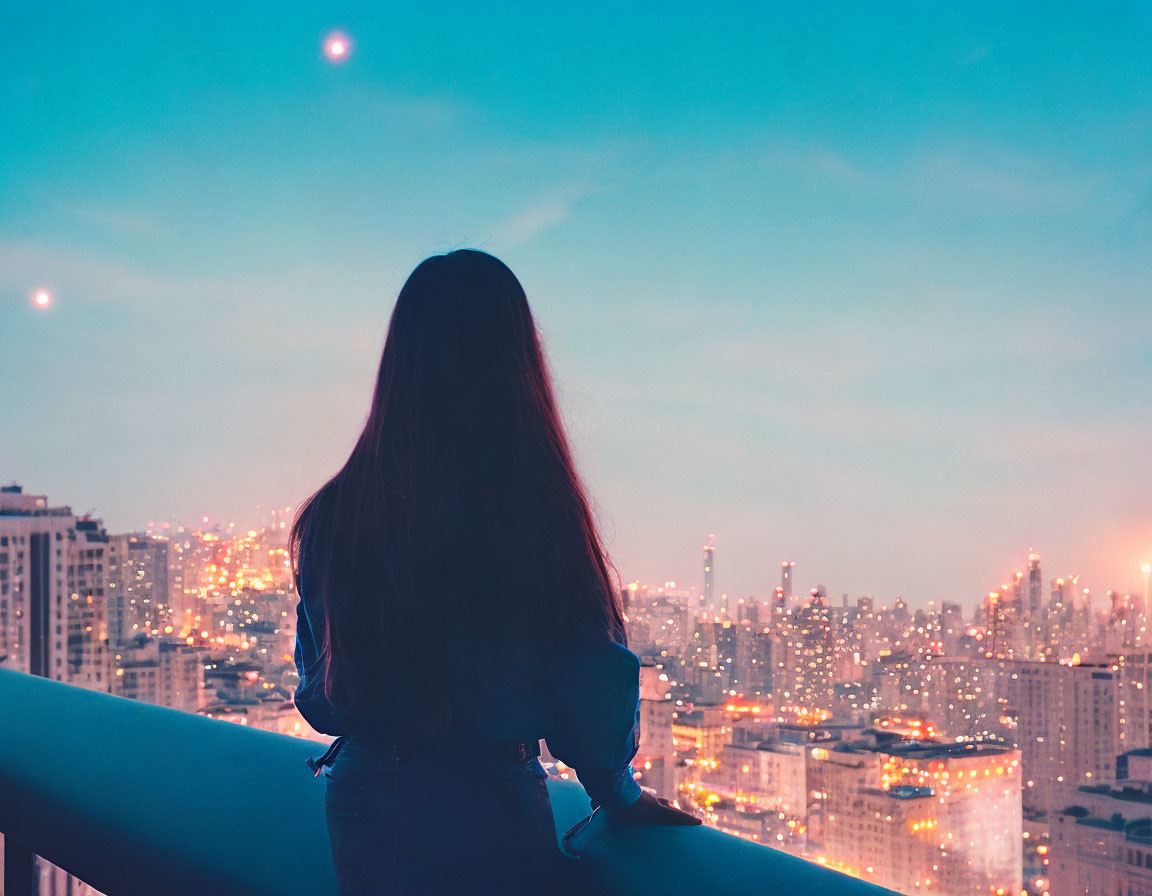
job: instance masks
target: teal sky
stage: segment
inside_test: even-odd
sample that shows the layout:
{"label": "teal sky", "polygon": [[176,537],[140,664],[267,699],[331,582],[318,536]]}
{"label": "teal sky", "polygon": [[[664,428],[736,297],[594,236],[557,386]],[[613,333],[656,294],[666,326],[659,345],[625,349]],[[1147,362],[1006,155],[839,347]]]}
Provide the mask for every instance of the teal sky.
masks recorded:
{"label": "teal sky", "polygon": [[[825,4],[818,10],[763,4],[480,4],[0,3],[0,477],[101,516],[118,530],[169,517],[255,520],[255,505],[295,504],[339,466],[361,426],[391,304],[408,271],[427,254],[470,245],[498,254],[521,276],[545,336],[575,445],[622,577],[700,585],[700,544],[715,532],[718,588],[766,597],[784,558],[796,560],[798,584],[887,599],[974,601],[1040,550],[1046,576],[1080,574],[1094,590],[1138,588],[1140,563],[1152,558],[1152,6],[1145,4]],[[321,57],[321,39],[334,28],[350,35],[354,51],[341,66]],[[54,307],[36,311],[27,298],[35,287],[52,288]]]}

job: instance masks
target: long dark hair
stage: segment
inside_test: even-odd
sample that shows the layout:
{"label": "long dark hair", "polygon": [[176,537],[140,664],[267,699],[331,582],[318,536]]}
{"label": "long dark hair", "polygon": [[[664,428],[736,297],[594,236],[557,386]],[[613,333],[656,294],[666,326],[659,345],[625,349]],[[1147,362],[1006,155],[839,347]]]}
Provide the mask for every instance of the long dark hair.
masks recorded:
{"label": "long dark hair", "polygon": [[600,541],[559,414],[536,327],[523,288],[511,270],[495,257],[473,249],[426,258],[407,278],[393,310],[366,425],[344,466],[299,508],[289,539],[298,589],[316,588],[324,601],[325,694],[337,707],[374,706],[377,713],[397,710],[431,733],[451,727],[469,708],[452,702],[485,682],[495,660],[514,652],[528,660],[575,640],[610,637],[625,642],[617,578]]}

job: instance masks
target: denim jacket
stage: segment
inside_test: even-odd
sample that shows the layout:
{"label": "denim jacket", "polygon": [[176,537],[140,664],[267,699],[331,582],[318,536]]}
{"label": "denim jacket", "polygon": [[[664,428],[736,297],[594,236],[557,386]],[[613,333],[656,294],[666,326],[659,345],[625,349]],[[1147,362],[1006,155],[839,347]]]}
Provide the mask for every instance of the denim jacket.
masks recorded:
{"label": "denim jacket", "polygon": [[[482,741],[532,741],[544,738],[552,755],[574,769],[589,796],[592,808],[617,808],[632,804],[642,794],[630,764],[638,749],[639,701],[639,660],[626,646],[606,638],[599,644],[571,649],[551,659],[548,668],[520,670],[510,667],[481,702],[482,730],[461,733]],[[317,731],[335,736],[369,728],[376,734],[393,734],[402,741],[407,733],[403,722],[382,705],[370,720],[349,718],[325,697],[323,645],[324,610],[320,597],[310,585],[306,542],[300,556],[301,595],[297,607],[295,662],[300,679],[294,695],[295,705],[309,724]]]}

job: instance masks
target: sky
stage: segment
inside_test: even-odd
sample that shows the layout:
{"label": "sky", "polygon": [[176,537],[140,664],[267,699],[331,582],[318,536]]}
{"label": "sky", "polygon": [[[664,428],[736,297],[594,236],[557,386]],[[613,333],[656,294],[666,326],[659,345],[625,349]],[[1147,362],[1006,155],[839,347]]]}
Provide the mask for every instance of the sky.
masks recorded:
{"label": "sky", "polygon": [[[738,4],[683,2],[653,4],[43,3],[0,1],[0,480],[97,515],[118,532],[161,519],[255,520],[263,507],[296,505],[340,466],[362,426],[393,300],[409,271],[428,254],[476,246],[505,259],[524,284],[545,341],[570,433],[608,549],[624,581],[702,586],[701,545],[714,533],[717,590],[767,598],[784,559],[795,560],[797,586],[913,603],[977,600],[1040,551],[1046,576],[1078,574],[1095,591],[1140,588],[1140,564],[1152,558],[1152,151],[1152,8],[1146,4]],[[320,50],[333,30],[347,34],[352,52],[335,65]],[[29,295],[49,288],[53,305],[38,310]]]}

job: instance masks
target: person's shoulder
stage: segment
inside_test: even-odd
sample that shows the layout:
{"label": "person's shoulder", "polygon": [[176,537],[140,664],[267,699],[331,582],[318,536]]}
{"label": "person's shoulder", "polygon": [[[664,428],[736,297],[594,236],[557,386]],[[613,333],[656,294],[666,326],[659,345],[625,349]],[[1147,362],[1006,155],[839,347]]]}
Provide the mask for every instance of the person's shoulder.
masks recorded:
{"label": "person's shoulder", "polygon": [[600,649],[600,653],[604,656],[605,662],[610,662],[634,673],[638,672],[641,664],[639,658],[626,646],[614,640],[606,640]]}
{"label": "person's shoulder", "polygon": [[580,675],[594,678],[635,679],[639,675],[640,659],[627,647],[605,635],[601,638],[585,638],[572,642],[564,652],[563,660],[570,669]]}

